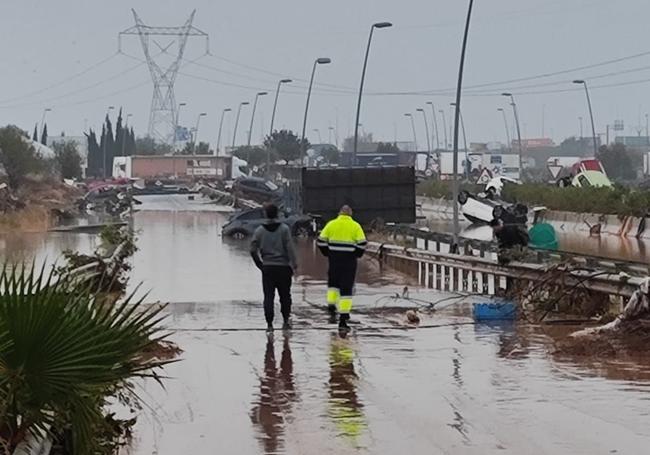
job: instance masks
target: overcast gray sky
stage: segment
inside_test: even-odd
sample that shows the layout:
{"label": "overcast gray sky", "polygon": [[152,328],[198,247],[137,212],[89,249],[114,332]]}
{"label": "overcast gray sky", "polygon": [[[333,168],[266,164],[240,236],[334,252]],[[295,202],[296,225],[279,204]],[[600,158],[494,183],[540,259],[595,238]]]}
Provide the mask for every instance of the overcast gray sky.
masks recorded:
{"label": "overcast gray sky", "polygon": [[[134,25],[130,8],[135,8],[147,25],[181,25],[196,7],[195,26],[210,34],[212,55],[189,64],[204,52],[203,41],[191,39],[176,85],[176,100],[188,103],[180,123],[193,124],[199,111],[210,114],[201,127],[200,139],[215,143],[220,110],[253,98],[256,90],[273,90],[279,74],[307,80],[314,57],[331,57],[333,64],[318,69],[308,129],[311,141],[318,142],[316,127],[327,140],[328,126],[337,126],[341,140],[352,131],[363,55],[369,27],[374,21],[392,21],[395,27],[376,32],[369,67],[361,123],[380,140],[410,140],[412,133],[404,115],[432,101],[448,115],[456,76],[467,1],[461,0],[248,0],[230,1],[114,0],[110,2],[82,0],[5,0],[0,18],[0,37],[2,44],[2,74],[0,88],[0,124],[13,123],[31,131],[47,106],[54,109],[47,117],[50,134],[80,135],[87,120],[89,126],[99,125],[108,105],[122,106],[130,113],[138,135],[146,134],[152,88],[146,64],[116,53],[118,32]],[[649,51],[647,19],[650,15],[650,2],[643,0],[477,0],[469,46],[463,109],[470,141],[504,140],[505,132],[497,107],[509,107],[498,94],[507,89],[516,94],[525,137],[541,137],[543,109],[546,135],[556,140],[579,133],[579,115],[585,118],[585,136],[589,130],[585,95],[569,82],[576,77],[590,79],[598,132],[617,119],[625,120],[628,134],[643,124],[650,105],[646,95],[650,86],[650,55],[552,77],[474,88],[470,86],[516,79],[585,66]],[[302,120],[306,84],[298,80],[281,95],[276,126],[299,130]],[[255,143],[269,126],[273,96],[268,96],[260,102],[253,138]],[[124,52],[143,60],[142,50],[136,36],[127,38],[124,43]],[[244,111],[238,142],[244,141],[251,111]],[[417,116],[419,141],[424,142],[424,126]],[[224,135],[231,134],[231,124],[226,122]]]}

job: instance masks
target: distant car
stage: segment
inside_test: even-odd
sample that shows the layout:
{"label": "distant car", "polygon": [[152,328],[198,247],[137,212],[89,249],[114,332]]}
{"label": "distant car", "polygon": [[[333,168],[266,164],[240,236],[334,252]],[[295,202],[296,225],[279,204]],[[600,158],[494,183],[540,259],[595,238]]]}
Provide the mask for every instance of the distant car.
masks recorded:
{"label": "distant car", "polygon": [[459,192],[458,201],[462,213],[471,223],[478,224],[487,224],[494,219],[500,219],[509,224],[526,224],[528,209],[525,205],[519,204],[510,204],[498,198],[487,188],[485,193],[474,195],[466,191]]}
{"label": "distant car", "polygon": [[261,202],[266,202],[280,200],[283,195],[283,190],[279,186],[272,182],[259,177],[243,177],[236,180],[233,185],[233,192],[245,198],[255,200]]}
{"label": "distant car", "polygon": [[485,192],[488,197],[493,198],[496,196],[501,196],[502,191],[505,186],[510,184],[521,185],[520,181],[508,177],[502,176],[497,176],[489,181],[486,185]]}
{"label": "distant car", "polygon": [[598,187],[613,188],[613,185],[605,173],[598,171],[587,170],[579,173],[573,178],[572,185],[575,187]]}
{"label": "distant car", "polygon": [[[223,225],[222,232],[223,237],[231,237],[237,239],[243,239],[247,237],[252,236],[256,229],[267,221],[263,208],[256,208],[238,212],[232,215],[227,224]],[[307,237],[312,236],[315,232],[315,227],[313,218],[303,215],[297,215],[289,213],[280,213],[279,221],[287,225],[290,229],[293,235],[297,237]]]}

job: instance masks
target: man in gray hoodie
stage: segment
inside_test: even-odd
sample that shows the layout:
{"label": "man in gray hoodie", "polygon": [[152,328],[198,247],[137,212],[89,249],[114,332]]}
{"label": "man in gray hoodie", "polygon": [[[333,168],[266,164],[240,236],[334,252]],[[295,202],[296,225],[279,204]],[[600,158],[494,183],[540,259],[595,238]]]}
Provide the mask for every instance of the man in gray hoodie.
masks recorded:
{"label": "man in gray hoodie", "polygon": [[267,219],[265,224],[257,229],[254,234],[250,249],[251,255],[257,267],[262,271],[264,298],[264,309],[268,332],[273,332],[275,290],[277,289],[281,305],[281,311],[284,321],[283,330],[290,330],[291,298],[291,291],[292,277],[297,268],[296,256],[289,227],[278,220],[278,208],[273,204],[266,204],[265,211]]}

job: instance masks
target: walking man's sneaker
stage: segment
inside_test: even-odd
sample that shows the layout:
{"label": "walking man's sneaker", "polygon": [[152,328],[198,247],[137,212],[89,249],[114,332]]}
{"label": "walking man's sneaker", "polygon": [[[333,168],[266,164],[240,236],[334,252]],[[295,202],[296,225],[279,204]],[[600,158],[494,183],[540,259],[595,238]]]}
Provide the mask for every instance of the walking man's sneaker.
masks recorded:
{"label": "walking man's sneaker", "polygon": [[288,319],[284,321],[282,328],[283,331],[288,331],[292,329],[292,327],[290,322]]}
{"label": "walking man's sneaker", "polygon": [[267,327],[266,331],[268,334],[272,334],[274,332],[274,328],[272,324],[268,324]]}

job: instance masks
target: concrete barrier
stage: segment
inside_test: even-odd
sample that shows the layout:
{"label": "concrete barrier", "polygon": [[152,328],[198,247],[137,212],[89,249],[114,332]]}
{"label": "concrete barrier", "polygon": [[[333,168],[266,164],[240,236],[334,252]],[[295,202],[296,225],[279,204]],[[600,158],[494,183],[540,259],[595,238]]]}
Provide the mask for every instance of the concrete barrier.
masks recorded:
{"label": "concrete barrier", "polygon": [[[650,240],[650,222],[647,218],[606,214],[581,213],[549,210],[544,213],[544,220],[549,223],[560,233],[579,233],[587,236],[594,235],[609,235]],[[452,201],[444,199],[437,199],[422,197],[418,197],[418,203],[421,208],[420,215],[431,221],[451,221],[453,217],[453,206]],[[529,220],[532,224],[532,213]]]}

